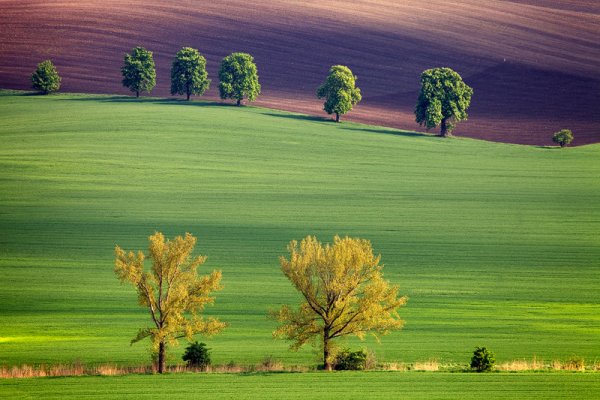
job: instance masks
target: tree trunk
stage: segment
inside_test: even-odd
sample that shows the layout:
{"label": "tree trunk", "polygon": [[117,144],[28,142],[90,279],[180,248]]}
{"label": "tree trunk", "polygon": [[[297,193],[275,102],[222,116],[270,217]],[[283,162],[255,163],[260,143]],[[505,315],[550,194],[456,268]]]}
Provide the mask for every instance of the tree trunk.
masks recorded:
{"label": "tree trunk", "polygon": [[332,371],[332,366],[330,358],[330,352],[329,345],[328,332],[324,332],[323,345],[323,366],[325,371]]}
{"label": "tree trunk", "polygon": [[340,120],[340,118],[339,113],[336,113],[336,122],[339,122]]}
{"label": "tree trunk", "polygon": [[190,92],[187,92],[187,101],[191,100],[190,99]]}
{"label": "tree trunk", "polygon": [[136,98],[139,98],[139,91],[136,91]]}
{"label": "tree trunk", "polygon": [[240,105],[241,107],[241,99],[239,98],[238,97],[236,105],[239,107]]}
{"label": "tree trunk", "polygon": [[162,374],[163,373],[165,372],[166,368],[166,360],[165,347],[165,343],[160,341],[159,345],[158,362],[158,373]]}
{"label": "tree trunk", "polygon": [[441,129],[440,136],[443,137],[447,137],[447,125],[446,118],[443,118],[441,122]]}

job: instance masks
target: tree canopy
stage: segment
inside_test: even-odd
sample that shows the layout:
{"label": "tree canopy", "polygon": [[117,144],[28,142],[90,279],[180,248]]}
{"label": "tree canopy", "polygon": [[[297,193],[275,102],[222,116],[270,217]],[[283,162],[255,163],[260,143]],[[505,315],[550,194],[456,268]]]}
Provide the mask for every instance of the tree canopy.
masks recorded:
{"label": "tree canopy", "polygon": [[432,68],[424,71],[421,76],[421,86],[415,110],[416,122],[424,126],[429,129],[439,126],[441,127],[440,136],[444,137],[450,134],[454,127],[456,122],[466,120],[468,116],[466,111],[470,105],[473,89],[466,84],[458,73],[449,68]]}
{"label": "tree canopy", "polygon": [[34,89],[39,91],[44,94],[48,94],[59,90],[61,82],[61,79],[54,65],[51,60],[45,60],[38,64],[36,69],[31,76],[32,85]]}
{"label": "tree canopy", "polygon": [[336,115],[336,122],[339,122],[340,116],[352,110],[353,106],[357,104],[362,98],[360,89],[355,86],[356,77],[348,67],[341,65],[335,65],[330,68],[326,81],[317,89],[317,97],[320,99],[325,98],[324,109],[327,113]]}
{"label": "tree canopy", "polygon": [[552,138],[553,142],[559,145],[561,146],[559,147],[564,147],[569,144],[573,141],[574,137],[571,130],[567,129],[563,129],[553,134]]}
{"label": "tree canopy", "polygon": [[336,236],[333,243],[324,245],[314,237],[308,236],[299,243],[294,240],[288,244],[289,258],[280,257],[281,270],[303,297],[303,301],[296,307],[285,305],[270,314],[281,324],[272,335],[292,341],[291,349],[296,350],[309,342],[319,342],[323,350],[323,363],[326,370],[332,370],[333,340],[351,334],[362,339],[367,333],[371,333],[377,337],[402,327],[403,323],[396,310],[407,302],[407,298],[398,296],[399,286],[391,286],[383,277],[380,256],[374,256],[370,241],[362,239]]}
{"label": "tree canopy", "polygon": [[210,82],[206,69],[206,59],[195,49],[188,47],[183,47],[176,55],[173,61],[171,71],[171,95],[179,94],[187,96],[188,101],[191,95],[202,95],[209,88]]}
{"label": "tree canopy", "polygon": [[149,258],[153,261],[149,272],[144,267],[145,255],[140,251],[127,253],[117,245],[115,249],[115,273],[122,282],[127,282],[133,285],[137,291],[139,304],[149,309],[153,327],[140,329],[132,343],[147,338],[151,339],[154,351],[158,352],[158,373],[164,372],[166,364],[166,346],[177,342],[177,338],[186,338],[191,341],[194,335],[199,333],[209,335],[217,333],[224,328],[225,324],[214,318],[205,319],[200,314],[206,305],[214,303],[214,297],[210,296],[211,292],[221,290],[221,271],[213,271],[210,275],[198,276],[196,269],[206,261],[206,256],[191,257],[197,239],[187,232],[185,237],[178,236],[172,241],[165,239],[162,233],[158,232],[149,237]]}
{"label": "tree canopy", "polygon": [[223,59],[220,67],[219,76],[220,81],[219,86],[219,90],[221,99],[235,99],[238,106],[240,106],[243,99],[246,98],[250,101],[254,101],[260,93],[261,89],[258,78],[257,68],[253,58],[250,54],[244,53],[233,53]]}
{"label": "tree canopy", "polygon": [[123,86],[128,88],[135,93],[138,98],[140,93],[144,91],[150,93],[156,84],[156,77],[155,66],[153,58],[153,53],[141,47],[135,47],[130,54],[125,53],[124,60],[124,64],[121,69],[123,77],[122,82]]}

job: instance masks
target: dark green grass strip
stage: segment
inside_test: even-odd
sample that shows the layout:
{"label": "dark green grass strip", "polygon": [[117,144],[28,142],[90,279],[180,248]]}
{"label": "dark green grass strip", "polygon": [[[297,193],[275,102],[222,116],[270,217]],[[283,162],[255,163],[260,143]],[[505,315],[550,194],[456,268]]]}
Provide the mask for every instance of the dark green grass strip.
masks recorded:
{"label": "dark green grass strip", "polygon": [[188,399],[192,398],[225,399],[388,399],[396,398],[411,399],[594,399],[600,390],[600,374],[535,373],[503,374],[390,373],[304,373],[292,374],[286,373],[246,374],[188,374],[161,376],[90,377],[72,378],[48,378],[0,380],[0,395],[10,398],[29,399],[60,399],[67,398],[90,399]]}

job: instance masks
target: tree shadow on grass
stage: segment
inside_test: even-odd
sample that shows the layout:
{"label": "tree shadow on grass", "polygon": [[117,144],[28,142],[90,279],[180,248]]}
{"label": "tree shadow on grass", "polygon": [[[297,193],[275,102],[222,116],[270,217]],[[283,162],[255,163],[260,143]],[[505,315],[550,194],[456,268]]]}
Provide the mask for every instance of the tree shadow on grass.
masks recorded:
{"label": "tree shadow on grass", "polygon": [[[184,99],[178,98],[135,97],[122,95],[106,96],[87,96],[65,98],[60,100],[69,101],[78,101],[87,102],[92,101],[99,102],[152,104],[169,105],[196,107],[228,107],[244,109],[246,106],[237,107],[235,103],[211,101],[197,100],[188,101]],[[365,132],[390,135],[408,137],[415,137],[435,139],[440,137],[436,135],[416,132],[396,130],[390,128],[380,127],[372,127],[367,125],[336,123],[332,118],[313,115],[271,112],[266,109],[261,115],[294,120],[324,123],[329,125],[338,127],[339,129],[357,132]]]}
{"label": "tree shadow on grass", "polygon": [[200,107],[215,106],[226,106],[230,104],[211,101],[188,101],[184,99],[176,98],[166,98],[144,97],[137,98],[132,96],[117,95],[113,96],[86,96],[65,98],[60,100],[69,101],[94,102],[125,103],[153,104],[170,105],[179,105]]}
{"label": "tree shadow on grass", "polygon": [[188,101],[184,99],[176,98],[164,98],[162,99],[156,99],[155,103],[163,105],[173,105],[193,107],[228,107],[235,106],[235,104],[231,104],[222,102],[215,101],[199,100],[192,100]]}
{"label": "tree shadow on grass", "polygon": [[408,137],[413,137],[433,139],[444,139],[439,136],[431,134],[416,132],[409,131],[395,130],[390,128],[380,127],[342,126],[340,128],[343,130],[347,130],[357,132],[365,132],[381,134],[397,136]]}
{"label": "tree shadow on grass", "polygon": [[[565,149],[565,148],[561,148],[560,146],[556,145],[541,145],[537,146],[531,146],[542,150],[557,151],[559,151]],[[575,146],[567,146],[566,148],[574,147]]]}
{"label": "tree shadow on grass", "polygon": [[333,123],[334,121],[329,118],[310,115],[302,114],[288,114],[269,112],[264,112],[263,115],[281,118],[297,120],[317,122]]}
{"label": "tree shadow on grass", "polygon": [[54,95],[56,93],[44,94],[38,91],[25,91],[21,90],[5,89],[0,89],[0,96],[12,96],[10,97],[18,96],[22,97],[39,96],[41,97],[46,96],[50,97]]}
{"label": "tree shadow on grass", "polygon": [[436,138],[441,138],[437,135],[408,131],[395,130],[390,128],[380,127],[382,128],[372,127],[366,125],[362,126],[357,124],[350,125],[350,126],[344,123],[337,123],[332,118],[301,114],[289,114],[269,112],[265,112],[264,115],[281,118],[304,121],[319,122],[330,124],[340,129],[358,132],[366,132],[391,135],[407,137]]}

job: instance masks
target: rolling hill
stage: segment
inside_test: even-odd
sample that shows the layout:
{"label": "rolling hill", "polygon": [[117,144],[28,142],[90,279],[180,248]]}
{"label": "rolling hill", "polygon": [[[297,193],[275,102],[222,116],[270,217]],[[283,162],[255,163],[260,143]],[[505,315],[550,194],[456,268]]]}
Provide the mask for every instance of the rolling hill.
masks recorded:
{"label": "rolling hill", "polygon": [[[372,348],[380,361],[411,362],[435,359],[441,363],[465,365],[475,345],[484,345],[495,351],[499,362],[534,357],[547,362],[580,356],[590,364],[599,361],[600,307],[598,303],[600,244],[598,237],[600,226],[600,144],[564,149],[509,145],[462,138],[446,139],[410,132],[352,123],[337,124],[323,119],[262,108],[223,106],[218,103],[91,95],[37,96],[0,92],[0,166],[0,366],[20,364],[94,363],[137,364],[148,362],[148,344],[128,345],[137,330],[149,324],[147,311],[137,305],[135,290],[120,284],[113,272],[115,243],[127,250],[147,248],[147,237],[159,229],[168,237],[190,232],[199,238],[195,253],[209,256],[200,272],[222,269],[224,289],[207,312],[230,324],[223,334],[207,339],[215,362],[258,363],[268,355],[287,364],[316,365],[318,357],[309,347],[296,353],[270,335],[276,324],[266,318],[268,309],[298,300],[294,289],[281,273],[278,261],[289,241],[311,234],[326,242],[336,234],[368,238],[382,258],[385,276],[410,298],[407,306],[399,309],[406,328],[383,338],[382,343],[349,341],[341,345]],[[178,362],[182,349],[172,348],[170,362]]]}
{"label": "rolling hill", "polygon": [[505,1],[481,0],[462,0],[458,2],[409,0],[305,1],[230,0],[225,2],[157,0],[138,1],[96,0],[61,1],[23,0],[1,0],[0,8],[0,87],[23,89],[29,88],[29,76],[39,61],[50,58],[54,60],[63,78],[63,90],[75,92],[126,93],[120,84],[120,68],[124,53],[139,44],[154,51],[158,76],[156,95],[168,96],[171,58],[181,46],[195,46],[207,57],[209,73],[214,81],[208,98],[216,98],[216,73],[220,59],[233,51],[246,51],[255,55],[263,88],[258,104],[281,109],[321,115],[321,104],[313,94],[332,64],[347,64],[358,77],[364,100],[348,117],[352,120],[408,129],[418,129],[412,115],[420,71],[437,65],[455,68],[475,90],[469,121],[459,125],[455,134],[497,141],[528,144],[550,144],[550,134],[562,128],[573,129],[577,145],[600,141],[600,29],[600,4],[592,0]]}

